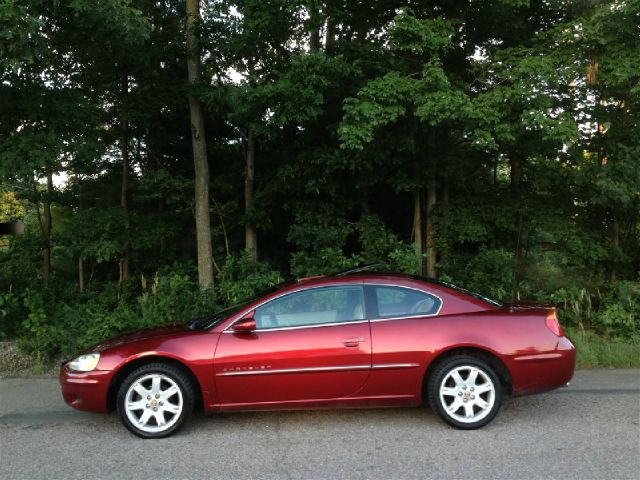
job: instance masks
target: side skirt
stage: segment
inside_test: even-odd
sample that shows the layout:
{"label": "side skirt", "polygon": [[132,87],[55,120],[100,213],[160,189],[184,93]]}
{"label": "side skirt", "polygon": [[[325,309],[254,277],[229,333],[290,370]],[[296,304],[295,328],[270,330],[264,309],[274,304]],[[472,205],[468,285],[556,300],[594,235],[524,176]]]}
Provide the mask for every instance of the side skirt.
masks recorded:
{"label": "side skirt", "polygon": [[261,411],[294,410],[329,409],[340,408],[364,408],[410,406],[417,406],[421,404],[421,399],[411,395],[406,395],[394,396],[389,395],[383,396],[348,397],[333,399],[319,399],[297,400],[278,402],[242,403],[207,405],[205,413],[212,413],[218,411]]}

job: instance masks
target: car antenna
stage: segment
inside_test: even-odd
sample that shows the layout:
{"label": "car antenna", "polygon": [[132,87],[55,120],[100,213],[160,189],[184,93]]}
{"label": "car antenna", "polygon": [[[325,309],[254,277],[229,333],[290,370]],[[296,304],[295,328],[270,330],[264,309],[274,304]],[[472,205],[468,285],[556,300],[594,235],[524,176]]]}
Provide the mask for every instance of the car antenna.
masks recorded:
{"label": "car antenna", "polygon": [[330,276],[337,277],[348,276],[348,275],[361,272],[368,271],[372,270],[383,265],[380,263],[372,263],[370,264],[361,264],[355,267],[350,268],[342,271],[336,272]]}

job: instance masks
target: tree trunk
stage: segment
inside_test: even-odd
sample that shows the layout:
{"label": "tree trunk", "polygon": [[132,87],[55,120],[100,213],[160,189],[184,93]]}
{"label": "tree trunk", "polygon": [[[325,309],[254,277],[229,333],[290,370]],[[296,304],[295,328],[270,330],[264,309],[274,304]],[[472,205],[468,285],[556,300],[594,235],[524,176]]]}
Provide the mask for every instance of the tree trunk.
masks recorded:
{"label": "tree trunk", "polygon": [[436,278],[436,255],[435,242],[436,238],[433,219],[434,209],[437,199],[436,193],[437,191],[437,185],[434,172],[431,172],[427,185],[427,206],[426,210],[427,226],[427,235],[426,242],[427,246],[426,267],[426,275],[432,278]]}
{"label": "tree trunk", "polygon": [[78,271],[79,289],[79,293],[83,293],[85,288],[84,279],[84,264],[81,252],[78,257]]}
{"label": "tree trunk", "polygon": [[[124,224],[125,232],[126,237],[129,231],[130,225],[128,217],[128,196],[129,158],[129,140],[128,121],[124,112],[121,112],[121,143],[122,165],[122,171],[120,204],[122,209],[125,220]],[[119,283],[121,286],[129,279],[129,258],[128,237],[125,246],[121,254],[119,269],[120,274]],[[123,104],[125,103],[128,90],[128,80],[125,74],[122,81],[122,86]]]}
{"label": "tree trunk", "polygon": [[[84,275],[84,264],[82,252],[82,246],[78,254],[78,270],[79,292],[83,293],[85,288]],[[82,192],[81,184],[79,175],[77,175],[76,180],[78,184],[78,208],[80,215],[83,210],[84,206]]]}
{"label": "tree trunk", "polygon": [[245,169],[244,200],[245,198],[245,213],[247,216],[247,220],[245,224],[245,248],[251,251],[251,257],[253,261],[257,261],[257,235],[255,222],[249,218],[252,214],[252,210],[254,198],[255,158],[255,138],[253,133],[249,132],[247,139],[245,157],[246,162]]}
{"label": "tree trunk", "polygon": [[417,272],[419,275],[423,274],[423,241],[422,232],[423,234],[422,217],[421,187],[416,187],[414,191],[414,229],[414,246],[416,255],[419,259],[418,264],[418,270]]}
{"label": "tree trunk", "polygon": [[[510,169],[510,183],[511,197],[519,211],[521,207],[521,198],[522,196],[521,185],[523,174],[523,161],[518,152],[511,152],[509,155]],[[524,260],[522,240],[522,213],[520,212],[520,218],[518,222],[518,227],[514,241],[515,247],[516,264],[515,269],[515,283],[517,284],[521,276]]]}
{"label": "tree trunk", "polygon": [[333,50],[335,43],[335,24],[334,20],[331,16],[327,16],[326,21],[325,47],[325,52],[330,52]]}
{"label": "tree trunk", "polygon": [[51,165],[48,162],[45,167],[47,180],[47,192],[44,203],[44,221],[42,227],[42,233],[44,238],[43,259],[43,284],[46,289],[48,287],[51,270],[51,234],[52,228],[51,205],[51,199],[53,191],[53,187],[52,176],[53,174]]}
{"label": "tree trunk", "polygon": [[[597,106],[604,106],[605,102],[602,97],[602,88],[598,88],[597,80],[599,65],[598,61],[593,57],[587,67],[587,84],[593,88],[596,102],[596,109],[593,116],[596,117],[596,142],[598,153],[598,164],[603,168],[607,166],[608,162],[607,153],[605,147],[605,138],[606,126],[597,119]],[[620,242],[620,226],[614,210],[611,226],[611,241],[617,253]],[[611,269],[610,274],[610,280],[613,282],[617,280],[617,267],[615,262],[610,262]],[[628,104],[628,100],[623,101],[623,109],[627,112]]]}
{"label": "tree trunk", "polygon": [[[617,256],[620,245],[620,223],[617,218],[614,217],[612,223],[612,243],[614,247],[616,256]],[[610,278],[613,283],[617,280],[617,266],[615,260],[611,265],[611,269]]]}
{"label": "tree trunk", "polygon": [[521,191],[521,184],[523,172],[523,162],[518,153],[511,153],[509,161],[510,163],[510,186],[512,198],[520,201]]}
{"label": "tree trunk", "polygon": [[310,29],[309,46],[310,52],[314,53],[319,51],[320,45],[320,24],[319,5],[317,0],[310,0],[308,5],[309,11],[309,23]]}
{"label": "tree trunk", "polygon": [[447,208],[450,202],[450,190],[449,181],[447,180],[444,184],[442,188],[442,202]]}
{"label": "tree trunk", "polygon": [[213,201],[214,207],[218,215],[224,239],[225,249],[226,255],[227,257],[231,255],[229,241],[225,224],[223,212],[216,200],[214,196],[211,196],[211,200]]}
{"label": "tree trunk", "polygon": [[[161,258],[163,258],[165,254],[166,250],[166,238],[163,234],[159,240],[159,254]],[[164,216],[165,206],[165,202],[164,198],[160,198],[158,201],[158,212],[162,218]]]}
{"label": "tree trunk", "polygon": [[369,195],[368,194],[369,187],[368,189],[368,183],[364,182],[359,185],[360,200],[361,214],[363,215],[367,215],[370,213],[370,209],[368,199]]}
{"label": "tree trunk", "polygon": [[[195,177],[195,212],[197,247],[198,274],[199,284],[204,288],[209,288],[213,286],[213,265],[209,210],[209,171],[204,124],[204,117],[200,101],[190,91],[189,98],[190,115]],[[200,52],[195,27],[200,20],[199,0],[186,0],[187,57],[188,77],[192,89],[200,80]]]}

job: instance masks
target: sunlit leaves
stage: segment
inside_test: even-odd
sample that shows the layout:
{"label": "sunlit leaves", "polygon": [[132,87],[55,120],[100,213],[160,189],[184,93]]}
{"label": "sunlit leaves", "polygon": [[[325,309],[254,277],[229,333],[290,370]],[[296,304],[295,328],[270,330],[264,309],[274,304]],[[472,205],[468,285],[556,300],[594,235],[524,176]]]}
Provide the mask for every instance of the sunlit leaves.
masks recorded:
{"label": "sunlit leaves", "polygon": [[445,52],[453,47],[452,40],[454,30],[452,21],[441,18],[431,19],[417,19],[408,9],[404,9],[395,17],[390,34],[390,41],[392,48],[400,52],[410,52],[429,55],[430,56]]}

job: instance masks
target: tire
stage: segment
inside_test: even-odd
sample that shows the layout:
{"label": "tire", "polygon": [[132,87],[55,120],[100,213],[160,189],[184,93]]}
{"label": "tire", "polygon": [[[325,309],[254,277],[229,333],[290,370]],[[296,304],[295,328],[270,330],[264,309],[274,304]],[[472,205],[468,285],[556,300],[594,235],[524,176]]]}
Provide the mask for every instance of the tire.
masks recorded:
{"label": "tire", "polygon": [[116,402],[118,415],[126,428],[139,437],[147,439],[166,437],[174,433],[182,427],[193,410],[194,402],[194,388],[190,380],[182,370],[172,365],[161,363],[153,363],[141,367],[135,370],[127,376],[119,388]]}
{"label": "tire", "polygon": [[482,360],[471,356],[455,356],[438,365],[428,379],[427,392],[430,405],[440,418],[453,427],[467,430],[480,428],[489,423],[496,415],[500,408],[502,400],[502,389],[499,378],[492,367]]}

